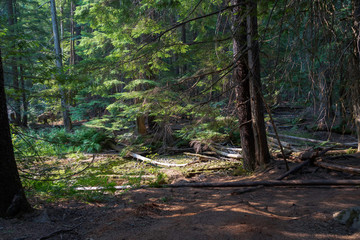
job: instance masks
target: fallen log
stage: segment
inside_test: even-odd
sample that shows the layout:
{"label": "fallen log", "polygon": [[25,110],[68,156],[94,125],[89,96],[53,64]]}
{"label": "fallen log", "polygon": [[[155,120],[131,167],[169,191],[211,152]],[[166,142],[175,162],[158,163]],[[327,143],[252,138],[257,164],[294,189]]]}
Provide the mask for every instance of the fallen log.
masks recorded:
{"label": "fallen log", "polygon": [[241,159],[243,158],[241,154],[237,154],[227,153],[219,150],[211,146],[208,147],[213,151],[214,151],[219,154],[226,157],[230,158]]}
{"label": "fallen log", "polygon": [[194,153],[184,152],[183,154],[188,156],[192,156],[197,157],[201,160],[201,159],[214,160],[219,160],[218,158],[204,155]]}
{"label": "fallen log", "polygon": [[[176,167],[183,167],[188,165],[188,163],[184,164],[177,164],[165,163],[156,161],[149,158],[144,157],[138,154],[131,152],[130,152],[127,154],[134,158],[149,164],[156,166]],[[121,151],[123,149],[112,143],[109,143],[109,146],[113,149],[117,151]]]}
{"label": "fallen log", "polygon": [[[283,138],[287,138],[297,140],[310,142],[314,143],[327,144],[325,143],[329,144],[341,146],[352,147],[356,147],[357,149],[357,143],[342,143],[326,141],[319,140],[306,138],[298,137],[288,135],[284,135],[280,134],[278,136]],[[275,134],[273,133],[267,133],[271,136],[275,136]]]}
{"label": "fallen log", "polygon": [[319,161],[315,162],[314,161],[314,165],[324,168],[339,171],[354,174],[360,174],[360,168],[356,168],[347,166],[343,166],[336,164],[335,164]]}
{"label": "fallen log", "polygon": [[184,164],[178,164],[166,163],[160,162],[147,158],[135,153],[131,152],[129,152],[129,155],[132,156],[132,157],[149,164],[157,166],[175,167],[183,167],[188,165],[188,163]]}
{"label": "fallen log", "polygon": [[242,187],[259,186],[261,185],[270,187],[275,186],[332,186],[330,185],[337,186],[353,186],[360,185],[360,179],[354,180],[327,180],[288,180],[284,181],[280,180],[255,181],[249,181],[227,182],[213,182],[193,183],[171,184],[166,185],[162,185],[162,187],[171,188],[181,188],[188,187],[195,188],[218,187],[222,188],[229,187]]}
{"label": "fallen log", "polygon": [[221,149],[233,151],[238,152],[242,152],[242,148],[230,147],[226,147],[219,144],[216,144],[216,148],[217,147]]}
{"label": "fallen log", "polygon": [[[284,181],[278,180],[256,181],[248,181],[226,182],[212,182],[190,183],[181,183],[160,185],[160,187],[165,188],[211,188],[215,187],[217,188],[240,187],[252,187],[257,186],[258,188],[265,187],[288,186],[350,186],[356,186],[360,187],[360,179],[352,180],[327,180],[288,180]],[[150,188],[154,186],[146,185],[136,186],[128,185],[123,186],[103,187],[78,187],[74,190],[86,191],[103,190],[109,190],[113,189],[120,190],[129,189]]]}
{"label": "fallen log", "polygon": [[288,171],[279,177],[275,179],[277,180],[281,180],[293,173],[297,172],[299,170],[306,165],[307,165],[311,162],[310,158],[309,160],[303,162],[298,165],[292,169]]}
{"label": "fallen log", "polygon": [[[283,141],[280,141],[283,147],[291,149],[293,147],[291,146],[295,144],[287,142]],[[271,143],[277,146],[279,146],[277,139],[276,139],[272,137],[268,137],[267,139],[268,139],[269,144]]]}
{"label": "fallen log", "polygon": [[[299,170],[304,166],[310,163],[312,161],[308,160],[304,162],[303,162],[292,169],[291,169],[279,177],[275,179],[277,180],[281,180],[288,176],[289,175],[293,173],[294,173]],[[264,187],[264,185],[260,185],[258,186],[257,186],[249,188],[238,190],[231,193],[233,195],[239,195],[244,193],[251,192]]]}
{"label": "fallen log", "polygon": [[[106,190],[111,190],[113,189],[118,190],[122,190],[134,188],[136,187],[129,185],[124,185],[122,186],[105,187],[76,187],[75,190],[80,191],[89,191]],[[141,186],[140,187],[141,189]]]}

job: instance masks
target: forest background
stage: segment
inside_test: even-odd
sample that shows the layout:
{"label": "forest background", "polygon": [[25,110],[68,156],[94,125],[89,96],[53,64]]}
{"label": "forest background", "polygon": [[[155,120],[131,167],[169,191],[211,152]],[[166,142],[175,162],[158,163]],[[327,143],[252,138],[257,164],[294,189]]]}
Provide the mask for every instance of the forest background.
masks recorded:
{"label": "forest background", "polygon": [[[17,159],[27,159],[20,164],[31,166],[32,157],[42,155],[58,155],[74,152],[101,152],[111,141],[129,146],[126,151],[136,149],[159,154],[168,153],[170,148],[194,147],[198,152],[213,143],[241,145],[246,149],[243,128],[249,124],[254,129],[254,115],[250,114],[244,118],[241,107],[253,101],[249,96],[243,100],[240,86],[256,75],[251,67],[256,65],[261,77],[261,86],[246,90],[252,97],[259,93],[260,106],[264,103],[268,113],[265,117],[265,122],[269,122],[271,109],[283,106],[305,109],[304,114],[313,116],[313,125],[308,129],[344,133],[360,132],[357,120],[360,116],[359,91],[359,1],[293,1],[289,0],[267,1],[207,1],[155,0],[131,1],[91,0],[75,1],[65,0],[39,1],[5,0],[1,2],[0,36],[9,116],[12,123],[12,135]],[[244,166],[248,171],[269,160],[265,150],[263,163],[250,154]],[[240,66],[246,72],[239,81],[234,73]],[[49,128],[45,126],[58,121],[65,128]],[[251,64],[250,51],[254,55],[259,64]],[[302,122],[303,115],[299,115],[294,124]],[[257,143],[252,151],[258,154]],[[265,114],[261,106],[257,111]]]}

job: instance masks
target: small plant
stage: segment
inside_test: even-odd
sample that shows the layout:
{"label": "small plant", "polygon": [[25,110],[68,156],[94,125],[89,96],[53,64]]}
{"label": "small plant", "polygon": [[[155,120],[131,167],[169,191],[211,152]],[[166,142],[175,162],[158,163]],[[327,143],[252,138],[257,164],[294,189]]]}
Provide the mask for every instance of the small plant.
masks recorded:
{"label": "small plant", "polygon": [[153,182],[149,183],[149,186],[156,187],[161,187],[161,185],[169,183],[168,182],[168,178],[166,174],[161,172],[158,172],[156,176],[156,178]]}
{"label": "small plant", "polygon": [[172,200],[172,197],[165,196],[161,198],[160,197],[160,201],[164,202],[165,203],[166,203]]}

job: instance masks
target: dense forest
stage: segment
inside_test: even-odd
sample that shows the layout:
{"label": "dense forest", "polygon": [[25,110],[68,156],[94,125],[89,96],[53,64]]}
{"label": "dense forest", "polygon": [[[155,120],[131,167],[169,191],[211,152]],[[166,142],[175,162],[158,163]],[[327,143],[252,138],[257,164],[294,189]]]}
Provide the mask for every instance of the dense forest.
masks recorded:
{"label": "dense forest", "polygon": [[[171,183],[169,173],[159,170],[159,166],[182,168],[191,164],[188,159],[198,158],[198,162],[223,160],[207,169],[225,169],[227,174],[245,176],[270,167],[277,158],[285,171],[290,169],[288,163],[293,158],[312,161],[330,151],[353,153],[360,149],[360,0],[268,0],[52,0],[1,0],[0,5],[0,42],[3,86],[6,97],[1,93],[1,124],[9,126],[1,129],[1,149],[4,159],[0,173],[0,191],[8,192],[0,198],[0,216],[12,216],[31,209],[26,198],[58,199],[70,197],[98,201],[98,192],[77,193],[89,186],[115,191],[125,186],[138,187],[143,184],[154,186]],[[116,156],[115,160],[105,157],[107,162],[96,160],[102,153]],[[203,174],[202,164],[198,169],[191,169],[187,176]],[[151,182],[143,178],[150,174],[156,176]],[[133,159],[143,162],[139,170]],[[301,144],[290,143],[290,139],[301,140]],[[311,156],[307,157],[299,152],[305,149]],[[360,169],[351,167],[352,173],[358,174]],[[14,184],[3,184],[13,178]],[[22,205],[14,210],[14,204]]]}

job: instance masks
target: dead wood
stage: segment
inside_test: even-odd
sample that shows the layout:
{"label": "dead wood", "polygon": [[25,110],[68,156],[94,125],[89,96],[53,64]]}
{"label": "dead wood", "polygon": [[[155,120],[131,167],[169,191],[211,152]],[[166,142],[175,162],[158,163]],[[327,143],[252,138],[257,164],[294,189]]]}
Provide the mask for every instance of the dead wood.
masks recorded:
{"label": "dead wood", "polygon": [[[299,170],[303,167],[311,162],[312,161],[308,160],[304,162],[303,162],[292,169],[291,169],[279,177],[275,179],[277,180],[281,180],[293,173],[297,172]],[[250,187],[252,188],[247,188],[240,190],[239,190],[232,192],[232,195],[239,195],[244,193],[251,192],[264,187],[264,185],[258,185],[260,186]]]}
{"label": "dead wood", "polygon": [[166,163],[160,162],[147,158],[135,153],[131,152],[129,152],[129,155],[132,156],[132,157],[149,164],[157,166],[175,167],[183,167],[188,165],[188,163],[184,164],[178,164]]}
{"label": "dead wood", "polygon": [[[272,137],[268,137],[268,140],[269,144],[272,144],[276,146],[279,146],[277,139],[276,139]],[[288,148],[291,149],[293,144],[288,142],[282,141],[280,141],[282,145],[284,148]]]}
{"label": "dead wood", "polygon": [[171,147],[167,147],[166,150],[167,151],[178,153],[182,153],[186,151],[191,151],[194,149],[192,148],[181,148]]}
{"label": "dead wood", "polygon": [[216,147],[221,149],[226,150],[238,152],[242,152],[242,148],[230,147],[226,147],[219,144],[216,144]]}
{"label": "dead wood", "polygon": [[227,153],[219,150],[212,146],[209,146],[209,148],[213,151],[214,151],[219,154],[226,157],[230,158],[241,159],[243,158],[241,154],[239,154]]}
{"label": "dead wood", "polygon": [[[149,158],[144,157],[138,154],[131,152],[129,152],[128,155],[134,158],[149,164],[154,166],[158,166],[175,167],[183,167],[188,165],[188,163],[184,164],[177,164],[165,163],[156,161]],[[117,151],[121,151],[123,149],[118,146],[112,143],[109,143],[109,146],[113,149]]]}
{"label": "dead wood", "polygon": [[302,218],[300,217],[296,217],[282,216],[274,213],[268,212],[270,211],[260,209],[256,206],[255,206],[248,201],[243,202],[249,207],[250,207],[254,210],[263,215],[274,218],[280,219],[285,221],[292,220],[296,220]]}
{"label": "dead wood", "polygon": [[329,147],[331,148],[327,148],[320,151],[319,149],[311,149],[301,152],[298,157],[302,160],[308,160],[314,161],[315,159],[323,156],[328,152],[334,148],[335,147]]}
{"label": "dead wood", "polygon": [[201,160],[221,160],[219,159],[218,158],[204,155],[195,153],[184,152],[184,155],[198,157],[200,161]]}
{"label": "dead wood", "polygon": [[218,187],[222,188],[229,187],[244,187],[257,186],[261,186],[261,185],[270,187],[273,186],[333,186],[353,186],[360,185],[360,179],[354,180],[327,180],[288,180],[284,181],[278,180],[256,181],[250,181],[228,182],[213,182],[195,183],[191,183],[173,184],[163,185],[163,187],[172,188],[178,188],[189,187],[195,188]]}
{"label": "dead wood", "polygon": [[328,151],[325,155],[345,155],[349,154],[350,150],[349,152],[349,149],[338,149],[336,150],[332,150]]}
{"label": "dead wood", "polygon": [[299,170],[306,165],[308,165],[311,161],[310,159],[306,161],[301,163],[292,169],[288,171],[279,177],[275,179],[277,180],[281,180],[293,173],[297,172]]}
{"label": "dead wood", "polygon": [[[302,141],[311,142],[313,143],[328,144],[340,146],[351,147],[357,147],[357,143],[342,143],[326,141],[319,140],[306,138],[298,137],[288,135],[284,135],[280,134],[277,136],[284,138],[292,139]],[[267,133],[271,136],[275,136],[275,134],[273,133]]]}
{"label": "dead wood", "polygon": [[[284,181],[280,180],[254,181],[248,181],[226,182],[212,182],[190,183],[185,183],[169,184],[161,185],[161,187],[166,188],[187,188],[185,187],[194,188],[210,188],[214,187],[218,188],[237,187],[255,187],[258,189],[264,187],[289,186],[356,186],[360,187],[360,179],[352,180],[325,180],[288,180]],[[145,188],[149,188],[152,186],[146,185],[136,186],[126,185],[124,186],[115,186],[107,188],[105,187],[79,187],[74,190],[86,191],[107,190],[115,189],[118,190],[130,189]],[[251,191],[252,189],[248,190]]]}
{"label": "dead wood", "polygon": [[336,164],[329,163],[321,161],[318,161],[313,164],[316,165],[316,166],[328,169],[344,172],[354,174],[360,174],[360,168],[356,168],[347,166],[344,166]]}

